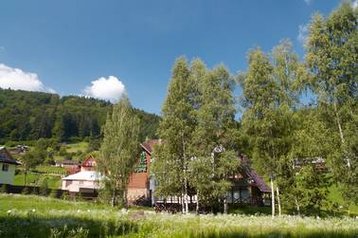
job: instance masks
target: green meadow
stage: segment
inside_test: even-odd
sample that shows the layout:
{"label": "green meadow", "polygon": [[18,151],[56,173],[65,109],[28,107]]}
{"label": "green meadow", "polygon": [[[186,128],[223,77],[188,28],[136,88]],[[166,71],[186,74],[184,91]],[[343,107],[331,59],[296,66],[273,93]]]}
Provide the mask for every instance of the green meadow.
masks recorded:
{"label": "green meadow", "polygon": [[358,237],[358,219],[347,217],[322,218],[314,217],[282,216],[273,219],[269,216],[235,215],[193,215],[169,214],[165,213],[157,214],[151,209],[146,210],[135,208],[127,210],[115,208],[95,203],[67,201],[30,195],[22,195],[0,194],[0,237],[132,237],[201,237],[205,238],[224,237],[331,237]]}

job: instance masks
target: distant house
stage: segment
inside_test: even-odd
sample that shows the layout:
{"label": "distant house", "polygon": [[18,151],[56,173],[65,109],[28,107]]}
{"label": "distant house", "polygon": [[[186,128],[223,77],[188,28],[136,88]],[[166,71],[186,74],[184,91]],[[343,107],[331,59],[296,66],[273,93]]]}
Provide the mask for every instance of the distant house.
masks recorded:
{"label": "distant house", "polygon": [[19,165],[20,165],[20,163],[14,159],[12,157],[8,151],[5,147],[0,147],[0,184],[13,184],[14,177],[15,173],[16,166]]}
{"label": "distant house", "polygon": [[79,167],[80,167],[79,172],[77,170],[77,172],[66,177],[62,178],[62,190],[66,190],[70,192],[93,192],[98,189],[99,189],[99,182],[101,178],[101,176],[95,171],[96,163],[95,158],[91,155],[85,159]]}
{"label": "distant house", "polygon": [[148,140],[140,144],[141,152],[134,172],[131,176],[129,181],[127,195],[128,201],[131,203],[135,203],[138,201],[146,200],[153,205],[155,201],[154,192],[155,188],[155,184],[154,177],[150,175],[150,168],[152,160],[152,153],[154,146],[159,143],[159,140]]}
{"label": "distant house", "polygon": [[71,160],[64,160],[60,161],[55,161],[55,166],[58,167],[68,168],[75,167],[79,166],[79,163],[75,161]]}

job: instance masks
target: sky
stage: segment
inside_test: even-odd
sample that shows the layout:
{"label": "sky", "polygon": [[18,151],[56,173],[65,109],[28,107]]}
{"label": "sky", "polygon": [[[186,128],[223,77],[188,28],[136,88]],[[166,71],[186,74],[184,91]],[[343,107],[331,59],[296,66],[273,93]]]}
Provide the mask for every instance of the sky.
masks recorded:
{"label": "sky", "polygon": [[259,47],[268,52],[283,39],[289,38],[293,43],[294,48],[302,59],[304,53],[303,44],[308,24],[312,15],[317,12],[327,15],[340,4],[339,0],[172,0],[101,0],[63,0],[59,1],[39,0],[1,0],[0,8],[0,87],[33,91],[55,92],[61,95],[79,95],[100,98],[114,102],[125,92],[135,107],[159,115],[165,98],[173,64],[178,56],[185,56],[189,59],[199,57],[210,67],[223,63],[234,74],[247,68],[246,56],[249,49]]}

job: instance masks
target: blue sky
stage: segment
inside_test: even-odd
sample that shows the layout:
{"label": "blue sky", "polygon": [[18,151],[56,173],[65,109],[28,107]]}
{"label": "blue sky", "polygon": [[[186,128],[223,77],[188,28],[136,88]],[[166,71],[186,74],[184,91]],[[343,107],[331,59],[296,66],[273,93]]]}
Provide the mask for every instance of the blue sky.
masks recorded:
{"label": "blue sky", "polygon": [[90,95],[99,97],[119,93],[125,90],[134,106],[143,110],[159,114],[165,97],[173,63],[177,57],[184,55],[190,58],[201,57],[209,67],[222,63],[226,65],[232,73],[246,70],[246,55],[249,49],[259,46],[266,51],[271,50],[281,39],[290,38],[297,52],[303,57],[302,42],[298,39],[299,28],[308,23],[312,14],[318,11],[326,15],[339,5],[340,0],[205,0],[152,0],[132,1],[110,0],[105,1],[85,0],[63,0],[59,1],[37,0],[30,1],[2,0],[0,4],[0,87],[22,87],[27,90],[54,91],[62,95]]}

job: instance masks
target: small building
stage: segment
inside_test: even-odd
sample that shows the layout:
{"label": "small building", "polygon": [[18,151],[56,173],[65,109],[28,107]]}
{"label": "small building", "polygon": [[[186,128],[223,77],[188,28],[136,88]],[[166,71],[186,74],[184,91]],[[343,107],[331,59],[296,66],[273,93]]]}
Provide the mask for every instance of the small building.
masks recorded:
{"label": "small building", "polygon": [[89,155],[81,164],[81,171],[95,171],[96,169],[96,163],[95,159],[93,155]]}
{"label": "small building", "polygon": [[130,203],[137,203],[139,202],[153,205],[155,200],[154,197],[154,178],[150,176],[150,167],[152,160],[151,161],[152,156],[152,152],[155,145],[159,143],[159,140],[154,139],[152,140],[148,140],[140,144],[141,148],[141,151],[138,162],[135,168],[135,170],[130,177],[127,194],[127,198]]}
{"label": "small building", "polygon": [[80,171],[80,172],[70,175],[66,177],[62,178],[62,190],[66,190],[70,192],[75,192],[90,193],[95,192],[95,190],[99,189],[100,184],[99,183],[101,178],[100,174],[95,171]]}
{"label": "small building", "polygon": [[93,155],[89,155],[78,167],[79,167],[76,172],[66,177],[62,178],[62,190],[66,190],[70,192],[77,192],[90,193],[95,192],[95,190],[99,189],[100,184],[99,183],[102,177],[96,170],[96,163],[95,159]]}
{"label": "small building", "polygon": [[5,147],[0,147],[0,184],[13,184],[14,177],[15,173],[16,166],[21,164],[16,160],[14,160],[8,151]]}

